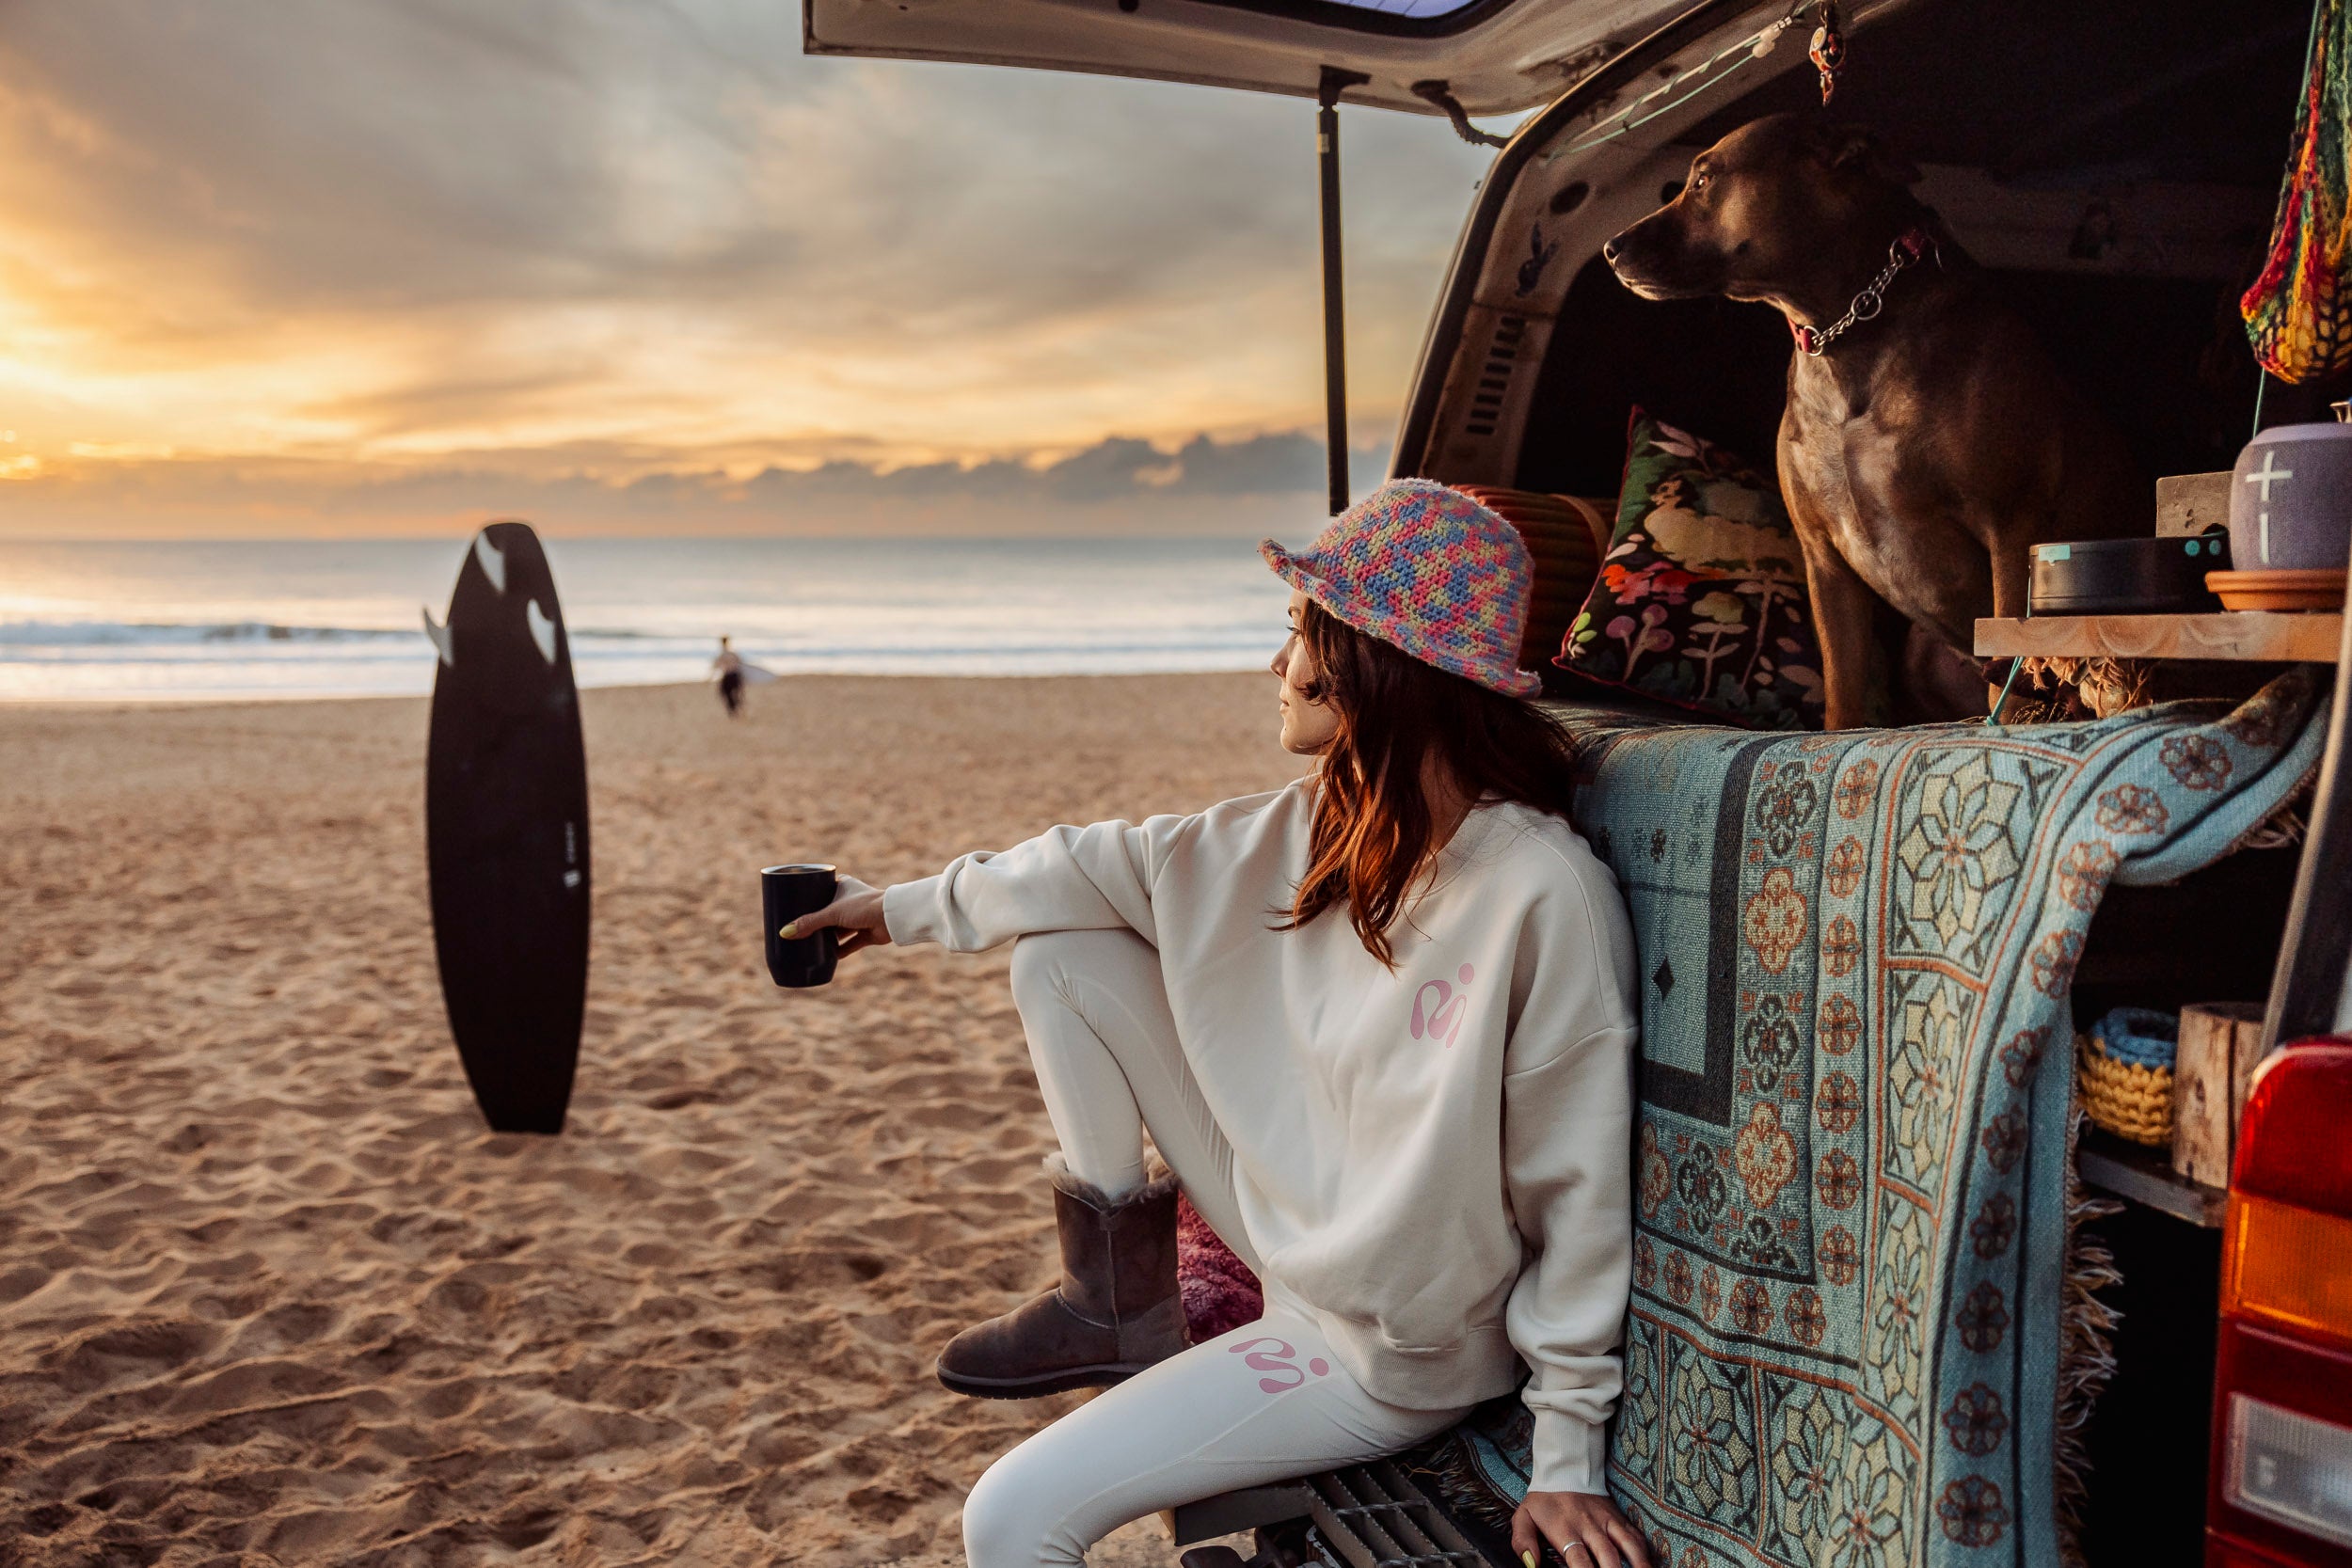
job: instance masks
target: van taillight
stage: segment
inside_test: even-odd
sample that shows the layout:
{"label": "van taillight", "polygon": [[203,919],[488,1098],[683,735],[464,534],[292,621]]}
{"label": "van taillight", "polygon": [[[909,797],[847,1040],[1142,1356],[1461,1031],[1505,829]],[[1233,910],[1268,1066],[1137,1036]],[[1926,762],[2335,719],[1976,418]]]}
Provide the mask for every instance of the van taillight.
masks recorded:
{"label": "van taillight", "polygon": [[2270,1055],[2257,1075],[2242,1123],[2225,1235],[2206,1563],[2286,1568],[2352,1568],[2352,1040],[2296,1043]]}

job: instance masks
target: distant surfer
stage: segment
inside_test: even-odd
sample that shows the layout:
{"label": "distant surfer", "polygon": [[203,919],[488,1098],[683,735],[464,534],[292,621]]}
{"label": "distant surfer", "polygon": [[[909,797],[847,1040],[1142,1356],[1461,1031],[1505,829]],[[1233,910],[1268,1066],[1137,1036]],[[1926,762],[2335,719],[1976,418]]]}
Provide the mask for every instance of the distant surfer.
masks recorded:
{"label": "distant surfer", "polygon": [[717,681],[719,694],[727,714],[732,719],[739,716],[745,681],[744,661],[732,648],[730,637],[723,635],[720,640],[720,649],[712,666],[712,673]]}

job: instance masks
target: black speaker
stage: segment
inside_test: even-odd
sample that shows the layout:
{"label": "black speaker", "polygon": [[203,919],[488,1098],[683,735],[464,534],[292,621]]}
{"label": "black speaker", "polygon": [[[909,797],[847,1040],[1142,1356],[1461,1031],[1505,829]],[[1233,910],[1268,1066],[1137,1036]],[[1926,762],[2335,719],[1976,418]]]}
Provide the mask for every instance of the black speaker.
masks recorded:
{"label": "black speaker", "polygon": [[2217,526],[2208,533],[2187,537],[2134,538],[2042,544],[2032,546],[2028,613],[2036,616],[2196,612],[2220,610],[2220,603],[2205,585],[2206,573],[2230,569],[2229,536]]}

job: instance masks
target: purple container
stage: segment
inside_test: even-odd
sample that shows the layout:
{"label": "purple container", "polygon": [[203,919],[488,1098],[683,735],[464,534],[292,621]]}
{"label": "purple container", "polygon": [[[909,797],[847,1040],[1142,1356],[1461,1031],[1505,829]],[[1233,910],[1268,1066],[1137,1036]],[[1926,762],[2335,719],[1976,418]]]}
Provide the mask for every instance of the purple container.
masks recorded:
{"label": "purple container", "polygon": [[2307,423],[2278,426],[2259,433],[2242,451],[2233,471],[2230,515],[2231,566],[2237,571],[2344,569],[2352,559],[2352,423]]}

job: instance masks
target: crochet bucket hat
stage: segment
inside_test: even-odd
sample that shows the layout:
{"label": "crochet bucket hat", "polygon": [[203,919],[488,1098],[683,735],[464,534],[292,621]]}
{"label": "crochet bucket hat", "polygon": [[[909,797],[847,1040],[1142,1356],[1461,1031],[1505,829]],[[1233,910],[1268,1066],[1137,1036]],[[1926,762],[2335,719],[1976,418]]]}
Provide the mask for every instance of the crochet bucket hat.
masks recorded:
{"label": "crochet bucket hat", "polygon": [[1518,667],[1518,656],[1532,594],[1534,564],[1515,527],[1457,491],[1423,479],[1392,480],[1336,517],[1308,549],[1295,553],[1270,539],[1260,549],[1275,573],[1344,624],[1439,669],[1508,695],[1527,698],[1540,691],[1540,677]]}

